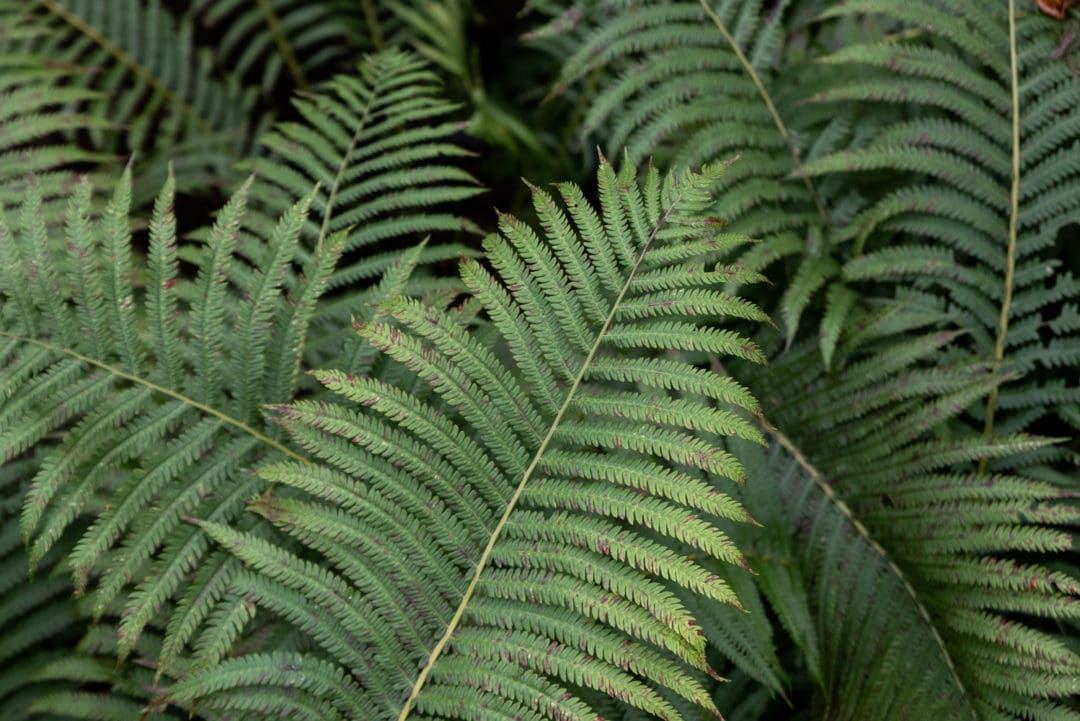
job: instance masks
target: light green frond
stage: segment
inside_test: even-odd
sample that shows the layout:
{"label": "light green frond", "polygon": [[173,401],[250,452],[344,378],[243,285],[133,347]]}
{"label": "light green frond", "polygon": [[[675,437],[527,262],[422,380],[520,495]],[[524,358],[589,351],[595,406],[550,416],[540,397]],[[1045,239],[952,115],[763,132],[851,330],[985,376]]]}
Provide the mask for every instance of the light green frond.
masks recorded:
{"label": "light green frond", "polygon": [[[273,220],[286,211],[295,198],[305,196],[317,185],[301,236],[303,248],[310,250],[325,247],[333,236],[341,236],[343,256],[327,288],[338,296],[313,317],[316,328],[346,328],[351,316],[365,316],[376,297],[352,288],[378,279],[400,258],[397,252],[387,252],[402,241],[416,243],[431,234],[452,236],[471,229],[469,224],[450,210],[450,204],[474,196],[483,189],[458,163],[470,154],[452,137],[465,126],[453,118],[459,107],[443,99],[440,81],[423,60],[404,50],[389,50],[365,59],[355,74],[335,76],[310,93],[299,94],[293,102],[301,120],[278,125],[261,139],[269,154],[253,162],[259,178],[252,191],[257,212],[248,221],[258,236],[268,237]],[[415,262],[417,266],[474,254],[467,246],[446,242],[423,245]],[[336,357],[345,334],[324,332],[315,336],[309,351],[312,365],[323,365],[329,357]],[[407,291],[413,295],[455,285],[418,271],[408,280]]]}
{"label": "light green frond", "polygon": [[[352,405],[303,401],[275,407],[278,420],[319,464],[282,463],[262,470],[267,479],[304,493],[308,502],[263,496],[249,507],[326,563],[314,566],[273,542],[203,523],[207,531],[249,567],[241,590],[312,637],[368,693],[363,712],[370,718],[424,717],[455,706],[479,683],[488,701],[462,713],[475,718],[499,718],[491,709],[517,709],[521,685],[489,686],[474,674],[452,675],[461,663],[493,665],[508,675],[519,664],[555,687],[574,688],[551,701],[586,708],[606,696],[660,717],[678,719],[691,707],[716,713],[696,674],[710,671],[696,623],[666,586],[737,605],[729,584],[681,552],[689,548],[719,564],[745,565],[742,555],[716,524],[718,519],[749,520],[741,505],[713,485],[686,472],[687,466],[742,480],[744,471],[734,458],[702,439],[735,435],[761,442],[760,433],[732,411],[700,403],[698,391],[753,407],[745,390],[673,353],[694,337],[717,338],[746,356],[760,357],[751,340],[703,324],[764,315],[735,298],[708,290],[719,277],[703,272],[698,288],[638,291],[632,284],[651,253],[712,237],[714,229],[700,214],[710,201],[705,191],[723,169],[709,167],[701,174],[651,175],[642,189],[625,171],[596,210],[583,211],[584,195],[564,186],[579,205],[567,215],[543,191],[533,190],[544,235],[509,217],[485,245],[497,261],[495,275],[470,260],[462,265],[467,284],[479,290],[501,336],[493,348],[439,310],[405,298],[391,299],[358,332],[371,344],[416,375],[432,392],[406,394],[375,380],[336,371],[318,372],[316,378]],[[665,306],[681,334],[644,334],[667,358],[626,362],[612,339],[654,323],[642,307]],[[656,268],[690,272],[710,261],[708,249],[692,257],[652,261]],[[335,641],[343,633],[374,650],[361,665]],[[590,267],[600,249],[619,285],[614,290]],[[333,632],[305,614],[303,604],[324,609]],[[573,354],[559,359],[533,349],[553,344]],[[615,177],[605,161],[600,176]]]}

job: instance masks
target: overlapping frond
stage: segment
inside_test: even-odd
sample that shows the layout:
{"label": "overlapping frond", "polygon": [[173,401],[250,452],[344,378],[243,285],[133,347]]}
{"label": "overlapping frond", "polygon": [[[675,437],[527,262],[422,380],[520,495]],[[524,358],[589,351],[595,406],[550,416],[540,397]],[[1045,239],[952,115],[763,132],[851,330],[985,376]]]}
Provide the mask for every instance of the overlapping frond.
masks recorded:
{"label": "overlapping frond", "polygon": [[933,333],[878,343],[836,377],[825,373],[815,347],[805,343],[770,365],[768,373],[737,374],[752,388],[783,387],[782,399],[763,399],[763,410],[774,426],[770,453],[745,445],[732,449],[754,477],[765,481],[747,493],[746,506],[762,524],[788,533],[735,534],[784,626],[807,655],[809,668],[822,689],[822,717],[834,719],[1080,719],[1070,702],[1080,688],[1080,658],[1057,624],[1077,617],[1080,586],[1074,577],[1023,554],[1062,554],[1073,548],[1073,530],[1080,519],[1073,490],[1018,474],[976,472],[975,461],[1030,452],[1048,441],[1024,434],[1001,435],[987,440],[945,431],[947,423],[975,401],[984,398],[997,381],[989,364],[919,367],[954,339],[951,333]]}
{"label": "overlapping frond", "polygon": [[842,115],[824,120],[798,106],[799,90],[806,91],[808,67],[789,63],[786,78],[776,72],[785,48],[786,16],[791,2],[765,3],[755,0],[655,2],[624,0],[614,3],[578,3],[552,23],[561,29],[593,27],[564,65],[559,87],[575,84],[597,85],[596,93],[584,95],[585,112],[581,130],[583,136],[599,136],[608,148],[626,148],[633,163],[650,157],[658,162],[690,167],[740,156],[740,163],[718,181],[716,213],[731,222],[731,229],[761,240],[740,262],[756,271],[788,256],[798,260],[797,276],[778,305],[790,339],[796,334],[802,312],[812,295],[837,274],[838,268],[828,257],[827,235],[828,219],[819,191],[804,179],[790,178],[807,152],[815,153],[804,136],[812,129],[814,135],[847,137],[851,119]]}
{"label": "overlapping frond", "polygon": [[[267,95],[278,89],[283,74],[287,76],[291,87],[306,90],[333,71],[359,47],[369,47],[363,28],[362,13],[350,3],[327,0],[195,0],[191,10],[203,25],[222,34],[216,45],[217,53],[239,77],[252,77]],[[380,32],[377,22],[372,33]],[[373,11],[372,2],[365,5]]]}
{"label": "overlapping frond", "polygon": [[[252,190],[257,209],[250,224],[264,235],[271,222],[298,197],[319,184],[301,236],[304,249],[318,248],[335,232],[345,236],[344,255],[329,283],[329,289],[348,289],[329,298],[314,320],[323,331],[313,341],[311,363],[316,366],[342,358],[343,328],[348,328],[351,316],[369,317],[373,296],[361,288],[376,281],[401,258],[402,248],[413,247],[430,234],[440,238],[418,250],[418,266],[475,254],[469,247],[446,238],[472,226],[453,210],[453,204],[483,191],[460,163],[468,154],[459,137],[465,125],[454,117],[459,107],[443,98],[441,84],[423,60],[411,52],[394,49],[366,58],[355,75],[338,75],[312,94],[300,94],[293,102],[303,120],[279,124],[261,139],[269,155],[254,162],[259,177]],[[410,275],[407,293],[458,292],[460,284],[420,272]]]}
{"label": "overlapping frond", "polygon": [[[171,598],[199,596],[198,604],[181,607],[193,633],[192,614],[206,614],[218,600],[212,582],[196,577],[191,594],[190,572],[215,565],[205,538],[181,516],[231,521],[264,484],[243,470],[272,459],[299,456],[274,439],[280,434],[261,421],[261,404],[291,399],[308,322],[341,248],[341,237],[330,240],[306,262],[301,279],[294,264],[300,230],[312,198],[310,194],[286,212],[238,282],[229,267],[243,263],[233,254],[250,184],[245,184],[221,211],[192,278],[179,261],[171,179],[158,197],[150,224],[148,257],[136,273],[128,215],[131,177],[127,173],[98,221],[91,221],[91,187],[85,181],[76,187],[67,210],[62,242],[52,242],[41,212],[41,197],[33,185],[13,221],[0,220],[0,369],[4,402],[0,409],[0,456],[9,461],[34,457],[23,473],[33,476],[21,507],[21,536],[29,545],[29,565],[34,568],[74,524],[92,521],[66,556],[78,593],[94,587],[93,616],[100,617],[115,599],[124,599],[120,649],[130,652],[141,631]],[[288,299],[280,288],[288,279],[294,288]]]}
{"label": "overlapping frond", "polygon": [[507,215],[484,245],[492,271],[476,261],[464,260],[460,274],[498,333],[492,346],[448,313],[402,296],[384,303],[376,320],[358,325],[357,332],[406,373],[399,385],[331,370],[315,374],[339,399],[277,406],[277,420],[317,463],[281,462],[259,472],[276,487],[249,507],[307,550],[301,554],[282,540],[268,540],[216,522],[197,523],[246,565],[231,581],[232,590],[301,630],[320,651],[306,656],[253,655],[192,674],[165,699],[206,695],[213,704],[231,708],[256,679],[304,692],[292,696],[328,718],[594,718],[597,703],[636,708],[656,718],[676,719],[717,712],[698,677],[710,671],[699,626],[672,588],[727,604],[738,604],[729,583],[683,553],[743,566],[745,559],[715,523],[749,520],[744,510],[715,484],[744,481],[743,467],[716,442],[730,435],[761,443],[761,434],[737,411],[757,406],[742,387],[689,361],[698,350],[760,362],[757,345],[722,326],[725,319],[766,319],[754,305],[719,290],[728,276],[712,269],[716,256],[745,238],[723,234],[703,211],[721,168],[662,176],[651,168],[642,188],[630,169],[618,174],[603,160],[599,170],[600,211],[571,183],[558,186],[565,209],[545,189],[531,189],[543,234]]}
{"label": "overlapping frond", "polygon": [[[1024,5],[978,0],[838,3],[830,15],[867,11],[921,30],[883,43],[850,45],[823,60],[835,68],[860,67],[859,82],[842,82],[815,97],[823,103],[858,103],[871,107],[901,103],[918,109],[918,114],[886,125],[854,147],[813,160],[802,171],[812,177],[841,174],[854,184],[869,172],[890,171],[892,179],[848,228],[847,237],[855,242],[855,255],[843,268],[849,280],[914,281],[945,296],[954,321],[969,331],[977,353],[1033,378],[1007,384],[974,414],[987,430],[1007,434],[1022,430],[1051,413],[1074,429],[1080,428],[1080,387],[1075,383],[1080,362],[1080,283],[1063,259],[1080,217],[1080,148],[1080,92],[1060,24]],[[1047,451],[1027,459],[1047,458]]]}
{"label": "overlapping frond", "polygon": [[[33,475],[39,459],[27,456],[0,466],[0,626],[5,632],[0,643],[0,705],[5,721],[21,721],[33,719],[94,719],[98,721],[128,721],[139,716],[146,702],[152,697],[150,680],[154,672],[142,666],[117,669],[114,656],[117,640],[115,629],[103,624],[83,635],[86,618],[72,594],[72,586],[61,566],[65,554],[70,551],[75,534],[68,533],[31,574],[26,551],[18,532],[18,517],[29,480]],[[139,655],[152,656],[153,641],[145,637],[139,641]],[[176,715],[146,715],[147,721],[163,721]]]}
{"label": "overlapping frond", "polygon": [[[24,197],[28,181],[38,185],[47,215],[54,217],[61,215],[64,201],[79,171],[88,164],[109,160],[109,155],[88,150],[63,137],[81,131],[111,132],[112,123],[81,112],[72,112],[69,108],[95,99],[98,94],[85,88],[66,86],[71,79],[86,72],[77,68],[59,66],[40,57],[15,53],[0,53],[0,118],[4,131],[0,136],[0,206],[12,206]],[[5,36],[34,35],[34,30],[15,24],[4,30]],[[0,18],[11,13],[11,7],[0,2]]]}
{"label": "overlapping frond", "polygon": [[[203,183],[209,178],[227,177],[232,166],[249,145],[253,93],[244,89],[236,78],[217,68],[209,50],[197,48],[192,20],[176,18],[159,0],[136,2],[129,0],[14,0],[0,5],[0,25],[20,32],[0,37],[0,54],[29,55],[68,70],[61,86],[84,115],[96,119],[85,142],[95,151],[139,158],[140,176],[148,174],[148,187],[159,188],[166,178],[168,161],[175,158],[176,179],[182,188]],[[105,123],[124,132],[106,132]]]}
{"label": "overlapping frond", "polygon": [[38,671],[63,654],[47,651],[49,643],[72,636],[76,617],[69,584],[65,578],[41,577],[29,579],[26,553],[18,533],[17,519],[25,487],[24,478],[32,472],[33,462],[29,460],[5,463],[0,470],[0,626],[6,631],[0,645],[0,706],[11,719],[24,719],[38,696],[49,688],[36,683]]}

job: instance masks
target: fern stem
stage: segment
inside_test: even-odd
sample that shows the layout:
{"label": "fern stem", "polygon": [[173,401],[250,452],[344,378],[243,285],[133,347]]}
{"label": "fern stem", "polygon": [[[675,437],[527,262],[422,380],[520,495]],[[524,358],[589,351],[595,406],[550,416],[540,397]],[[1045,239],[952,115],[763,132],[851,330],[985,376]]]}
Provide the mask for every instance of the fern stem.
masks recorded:
{"label": "fern stem", "polygon": [[[1004,290],[999,322],[999,332],[995,343],[993,377],[1000,378],[1009,323],[1009,315],[1013,294],[1018,228],[1021,159],[1020,146],[1020,108],[1015,8],[1015,0],[1009,0],[1009,24],[1012,120],[1012,179],[1010,195],[1010,209]],[[998,397],[998,385],[994,385],[987,400],[984,436],[988,438],[993,434],[995,410]],[[986,471],[988,458],[983,458],[979,465],[979,474]]]}
{"label": "fern stem", "polygon": [[810,194],[821,219],[827,223],[829,219],[823,203],[811,179],[801,173],[803,166],[791,134],[779,113],[760,76],[722,20],[710,6],[706,0],[698,0],[701,7],[715,25],[722,36],[735,53],[740,63],[754,84],[767,107],[779,132],[789,147],[794,164]]}
{"label": "fern stem", "polygon": [[201,412],[219,419],[278,451],[289,458],[304,463],[309,463],[308,459],[242,421],[212,407],[171,389],[134,374],[129,373],[117,367],[90,357],[68,348],[32,338],[0,330],[0,336],[24,343],[34,345],[55,353],[73,358],[106,371],[115,376],[140,385],[185,404]]}
{"label": "fern stem", "polygon": [[68,10],[55,0],[36,0],[41,5],[99,45],[134,73],[167,98],[171,106],[177,108],[194,122],[201,132],[208,133],[213,131],[211,124],[197,113],[192,105],[187,103],[172,89],[163,84],[160,78],[149,70],[123,49],[117,45],[82,18]]}
{"label": "fern stem", "polygon": [[372,43],[376,51],[381,51],[385,44],[380,24],[378,20],[377,13],[372,0],[362,0],[362,8],[371,36]]}
{"label": "fern stem", "polygon": [[270,30],[292,76],[297,85],[301,89],[308,89],[308,84],[291,45],[285,34],[280,20],[268,0],[257,0],[258,6]]}
{"label": "fern stem", "polygon": [[[885,548],[873,538],[866,526],[859,520],[851,509],[837,494],[835,490],[822,474],[803,454],[793,441],[781,431],[769,423],[763,416],[759,415],[759,420],[766,430],[809,476],[864,540],[881,558],[890,570],[898,579],[925,621],[941,651],[946,664],[951,673],[954,682],[965,700],[969,700],[968,692],[954,664],[944,640],[937,628],[928,610],[919,597],[917,592],[902,570],[891,558]],[[973,719],[978,720],[978,716],[969,702]]]}
{"label": "fern stem", "polygon": [[346,170],[355,151],[362,133],[366,129],[376,97],[380,94],[383,76],[381,73],[370,89],[370,93],[348,147],[340,162],[333,182],[329,189],[328,195],[316,247],[321,250],[328,235],[334,204]]}
{"label": "fern stem", "polygon": [[594,341],[546,434],[507,504],[503,514],[494,528],[478,561],[472,578],[444,633],[435,646],[423,667],[398,717],[398,721],[406,720],[434,665],[445,649],[463,617],[469,602],[477,589],[480,578],[501,535],[515,507],[556,432],[563,417],[570,405],[606,335],[614,322],[621,304],[659,231],[665,224],[677,203],[676,199],[657,220],[651,233],[638,256]]}

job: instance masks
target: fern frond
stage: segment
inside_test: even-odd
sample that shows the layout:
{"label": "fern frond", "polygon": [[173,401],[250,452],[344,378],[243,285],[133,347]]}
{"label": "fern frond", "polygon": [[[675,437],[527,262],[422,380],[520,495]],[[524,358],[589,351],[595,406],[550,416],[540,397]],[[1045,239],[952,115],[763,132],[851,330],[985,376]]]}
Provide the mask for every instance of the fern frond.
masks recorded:
{"label": "fern frond", "polygon": [[[279,124],[261,140],[271,154],[254,162],[259,178],[253,192],[263,212],[276,219],[297,198],[319,184],[302,235],[304,249],[320,248],[333,233],[345,235],[345,257],[330,279],[329,290],[376,281],[401,258],[391,246],[405,239],[413,246],[426,235],[454,233],[471,228],[468,223],[449,209],[450,204],[476,195],[482,190],[470,174],[457,164],[469,154],[454,138],[465,126],[452,118],[458,107],[442,98],[440,81],[414,53],[391,50],[366,58],[356,75],[339,75],[322,86],[317,93],[299,95],[293,103],[304,121]],[[368,317],[371,295],[352,291],[328,302],[314,322],[336,328],[347,327],[350,316]],[[445,242],[423,246],[414,262],[421,265],[474,254],[467,246]],[[341,337],[338,333],[315,343],[316,358],[339,354]],[[409,293],[429,292],[449,287],[446,282],[416,275]],[[265,234],[269,219],[260,214],[252,218],[252,225]]]}
{"label": "fern frond", "polygon": [[[79,168],[88,164],[111,160],[110,154],[85,149],[72,142],[57,141],[52,138],[88,131],[109,134],[115,130],[115,124],[82,112],[70,112],[69,107],[82,105],[100,97],[96,91],[67,84],[86,72],[77,68],[62,67],[30,54],[0,53],[0,120],[5,128],[0,140],[0,205],[10,207],[23,198],[30,182],[37,184],[43,197],[44,211],[51,219],[61,216],[68,189],[73,183]],[[5,35],[19,37],[21,26],[5,27]],[[0,3],[0,17],[15,15],[11,8]]]}
{"label": "fern frond", "polygon": [[760,535],[755,548],[743,533],[736,534],[784,626],[808,655],[824,693],[825,714],[836,719],[893,719],[898,717],[1076,719],[1068,700],[1080,683],[1080,658],[1052,622],[1075,618],[1080,584],[1070,575],[1020,554],[1059,554],[1071,550],[1078,514],[1071,494],[1050,483],[1015,474],[977,474],[972,464],[980,459],[1023,455],[1049,442],[1023,433],[983,440],[945,431],[943,425],[989,393],[997,381],[987,364],[955,368],[919,367],[953,338],[949,333],[921,337],[880,342],[837,378],[826,374],[812,345],[799,345],[763,373],[754,371],[741,377],[752,388],[783,385],[783,401],[766,404],[763,410],[775,425],[769,454],[747,444],[732,450],[754,476],[772,478],[780,493],[764,493],[755,485],[744,495],[749,511],[770,528],[790,528],[792,535]]}
{"label": "fern frond", "polygon": [[120,132],[106,132],[104,127],[90,127],[90,143],[96,152],[122,156],[138,155],[141,175],[156,188],[165,181],[168,161],[177,156],[176,173],[181,189],[230,176],[231,166],[247,148],[254,93],[245,90],[236,78],[220,74],[208,49],[196,49],[193,23],[188,19],[178,21],[158,0],[143,3],[124,0],[37,0],[6,3],[0,9],[0,24],[25,30],[5,43],[4,52],[29,55],[70,70],[63,88],[79,101],[81,114]]}
{"label": "fern frond", "polygon": [[821,243],[809,248],[804,241],[808,234],[826,232],[829,221],[819,191],[808,181],[790,176],[801,166],[807,136],[817,129],[802,122],[817,120],[796,106],[793,91],[808,70],[789,63],[783,76],[775,72],[783,57],[785,18],[791,4],[785,0],[768,9],[763,2],[684,2],[665,3],[629,1],[601,4],[577,3],[573,27],[578,34],[582,25],[592,28],[564,64],[557,90],[579,83],[597,84],[597,93],[585,95],[586,111],[581,130],[583,136],[600,136],[608,147],[626,147],[632,163],[652,158],[659,162],[688,167],[740,157],[740,163],[718,181],[716,214],[731,223],[730,230],[763,241],[741,255],[738,265],[757,272],[784,258],[806,256],[806,263],[815,268],[815,284],[800,283],[804,298],[786,302],[782,314],[790,337],[796,334],[801,314],[793,308],[838,273]]}
{"label": "fern frond", "polygon": [[[749,520],[741,506],[700,476],[705,471],[742,483],[744,469],[714,441],[730,435],[761,443],[761,433],[736,414],[695,400],[698,389],[751,408],[754,403],[739,386],[697,368],[677,351],[707,346],[757,361],[761,353],[749,339],[711,327],[727,318],[764,317],[744,302],[709,289],[719,276],[702,272],[699,286],[680,291],[640,291],[634,284],[644,267],[689,273],[716,256],[715,248],[663,261],[664,252],[715,237],[714,225],[702,213],[721,168],[662,176],[652,168],[644,185],[602,160],[598,174],[602,206],[596,211],[575,186],[561,185],[570,215],[541,188],[531,189],[544,234],[506,215],[484,245],[492,272],[474,260],[463,261],[462,277],[500,333],[494,349],[439,309],[402,297],[385,302],[375,320],[357,326],[360,336],[415,375],[422,389],[404,393],[380,380],[337,371],[317,371],[318,381],[343,398],[337,403],[304,400],[276,407],[277,420],[319,464],[278,463],[260,471],[283,492],[264,495],[248,507],[309,550],[297,556],[287,544],[200,520],[196,523],[247,566],[235,588],[304,631],[337,670],[326,672],[361,688],[361,705],[349,713],[375,719],[424,717],[501,718],[503,713],[584,716],[605,698],[661,718],[680,719],[693,708],[717,713],[697,674],[711,671],[698,625],[669,586],[722,603],[739,604],[728,582],[683,554],[686,548],[725,565],[744,566],[746,561],[715,522]],[[644,387],[692,390],[684,396],[634,391],[639,381]],[[275,661],[262,657],[236,664],[253,672]],[[330,703],[344,703],[348,687],[328,690]],[[212,667],[189,683],[216,683]],[[700,300],[676,304],[688,292]]]}
{"label": "fern frond", "polygon": [[[189,515],[223,521],[232,519],[263,484],[241,471],[272,459],[299,458],[260,417],[261,404],[291,399],[307,324],[341,248],[341,236],[332,238],[307,262],[302,280],[293,266],[299,233],[312,199],[311,193],[289,210],[262,244],[265,252],[240,285],[230,278],[229,269],[250,186],[247,182],[220,212],[194,279],[179,276],[172,179],[159,195],[151,222],[147,268],[135,285],[129,219],[131,172],[123,177],[99,221],[91,223],[91,192],[86,181],[71,198],[65,231],[67,247],[47,241],[40,194],[32,189],[14,227],[0,219],[0,233],[7,256],[0,272],[3,359],[0,371],[11,396],[0,413],[0,446],[6,459],[20,458],[32,447],[37,457],[22,509],[21,528],[34,567],[78,520],[92,518],[67,556],[77,592],[88,590],[97,579],[92,614],[99,619],[114,600],[124,598],[121,655],[131,651],[142,630],[169,600],[184,592],[189,572],[207,559],[208,547],[200,532],[180,519]],[[294,302],[286,303],[280,288],[288,281],[295,290]],[[102,492],[111,495],[108,504],[97,503]]]}
{"label": "fern frond", "polygon": [[257,84],[266,95],[278,89],[282,76],[287,74],[291,87],[307,91],[320,76],[327,74],[359,47],[365,46],[357,17],[333,1],[263,0],[254,3],[238,0],[195,0],[190,11],[208,28],[221,31],[222,35],[217,44],[217,54],[222,57],[239,77],[257,76]]}
{"label": "fern frond", "polygon": [[850,46],[822,60],[834,67],[862,67],[864,80],[841,84],[815,96],[822,103],[916,104],[920,117],[887,124],[871,142],[814,159],[802,171],[811,177],[844,174],[854,181],[868,170],[890,170],[895,178],[912,178],[891,184],[857,217],[846,235],[856,242],[856,256],[844,267],[846,277],[859,280],[916,279],[948,297],[952,317],[971,331],[980,355],[994,359],[998,366],[1033,375],[992,392],[983,411],[973,411],[988,433],[1021,431],[1044,415],[1055,414],[1067,424],[1076,414],[1075,370],[1080,364],[1075,326],[1068,321],[1080,295],[1080,285],[1060,260],[1063,228],[1075,223],[1080,207],[1080,166],[1068,160],[1078,152],[1074,129],[1080,124],[1080,97],[1069,62],[1055,55],[1061,25],[1036,12],[1021,12],[1010,2],[1007,13],[978,0],[941,3],[879,1],[838,5],[829,15],[868,11],[924,30],[915,39]]}
{"label": "fern frond", "polygon": [[[41,459],[28,456],[5,463],[0,471],[0,622],[6,633],[0,644],[0,704],[6,720],[17,721],[46,718],[69,719],[77,718],[125,721],[137,716],[151,696],[145,683],[149,672],[143,668],[117,669],[114,659],[103,657],[102,650],[87,636],[80,641],[85,614],[71,595],[72,587],[59,565],[70,546],[75,534],[66,534],[57,546],[32,570],[18,532],[18,514],[30,479]],[[175,717],[171,714],[146,717],[161,721]],[[139,652],[149,651],[144,641]]]}

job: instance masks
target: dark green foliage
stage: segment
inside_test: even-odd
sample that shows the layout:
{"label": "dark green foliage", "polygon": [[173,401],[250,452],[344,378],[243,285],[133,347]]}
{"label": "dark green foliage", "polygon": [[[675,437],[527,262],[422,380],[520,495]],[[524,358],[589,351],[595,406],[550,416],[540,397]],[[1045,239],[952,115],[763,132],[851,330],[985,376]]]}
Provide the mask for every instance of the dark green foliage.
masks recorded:
{"label": "dark green foliage", "polygon": [[[822,59],[832,66],[863,65],[867,70],[812,97],[813,102],[860,101],[909,104],[919,111],[917,117],[898,119],[854,147],[815,159],[802,170],[808,177],[840,172],[852,175],[887,169],[908,182],[883,184],[844,232],[843,240],[854,240],[855,252],[842,271],[849,281],[913,278],[919,288],[933,289],[947,300],[947,311],[957,324],[971,333],[975,353],[1006,362],[1009,369],[1029,376],[995,392],[979,417],[987,429],[1007,433],[1023,430],[1050,412],[1073,430],[1080,428],[1080,391],[1075,370],[1080,359],[1079,283],[1065,256],[1069,226],[1080,220],[1080,92],[1074,68],[1055,54],[1061,26],[1043,15],[1026,13],[1011,26],[995,2],[954,2],[956,19],[947,18],[940,3],[881,3],[879,12],[927,29],[917,42],[859,44]],[[1018,125],[1013,129],[1011,43],[1015,41]],[[1011,198],[1013,152],[1019,162],[1017,196]],[[837,15],[861,9],[854,4],[829,11]]]}
{"label": "dark green foliage", "polygon": [[[26,192],[29,182],[36,184],[51,215],[60,215],[72,171],[81,164],[108,160],[107,154],[80,147],[64,138],[65,134],[89,130],[105,134],[112,133],[115,128],[111,123],[93,115],[67,111],[66,107],[98,97],[94,91],[63,84],[77,75],[79,71],[50,64],[37,55],[14,53],[0,55],[0,94],[3,109],[0,113],[5,131],[0,138],[0,202],[5,208],[17,204]],[[25,28],[14,24],[7,31],[13,35],[20,36]]]}
{"label": "dark green foliage", "polygon": [[[933,333],[876,343],[841,378],[829,379],[810,344],[794,349],[763,376],[743,378],[752,387],[779,381],[793,393],[779,406],[764,400],[764,411],[775,425],[771,455],[752,448],[735,454],[774,483],[780,493],[763,493],[757,487],[747,508],[769,526],[788,525],[798,529],[797,540],[766,535],[751,539],[763,559],[750,565],[761,575],[763,590],[794,639],[820,667],[811,666],[824,689],[827,715],[836,719],[985,718],[1038,706],[1047,718],[1066,717],[1066,707],[1052,701],[1073,694],[1080,662],[1058,632],[1039,631],[1033,619],[1075,619],[1080,586],[1072,577],[1038,563],[1011,560],[1019,553],[1056,554],[1068,551],[1073,541],[1065,528],[1076,524],[1080,511],[1059,487],[1016,473],[979,474],[973,464],[983,458],[1008,459],[1046,445],[1048,441],[1020,433],[976,443],[967,436],[927,437],[926,432],[983,397],[995,386],[987,364],[928,367],[924,363],[955,338],[951,333]],[[792,622],[808,613],[816,619],[814,633]],[[793,568],[776,562],[783,557],[795,561]],[[907,363],[897,371],[898,357]]]}
{"label": "dark green foliage", "polygon": [[[0,4],[0,24],[18,31],[4,36],[5,52],[47,59],[50,66],[67,69],[66,92],[82,91],[82,97],[73,96],[72,102],[83,101],[86,113],[124,132],[107,132],[107,128],[93,128],[88,141],[95,151],[121,157],[132,155],[145,156],[141,163],[156,188],[164,181],[168,161],[176,157],[175,167],[182,187],[195,187],[228,172],[228,167],[246,152],[253,96],[233,76],[219,72],[209,51],[195,46],[195,28],[190,18],[177,19],[158,1],[143,3],[126,0],[14,0]],[[31,166],[19,174],[36,171]]]}
{"label": "dark green foliage", "polygon": [[813,721],[1080,721],[1080,567],[1077,562],[1080,341],[1080,9],[1051,18],[1052,0],[538,0],[515,4],[453,0],[0,0],[0,718],[115,719],[477,721]]}
{"label": "dark green foliage", "polygon": [[[788,256],[805,256],[779,304],[789,339],[793,337],[809,297],[839,269],[828,256],[824,240],[828,219],[819,190],[810,182],[790,177],[802,167],[802,157],[817,150],[806,146],[804,133],[819,119],[795,105],[799,98],[776,69],[784,53],[784,17],[791,3],[786,0],[767,10],[761,1],[727,0],[714,9],[696,1],[660,3],[625,0],[601,5],[603,10],[586,15],[593,23],[579,48],[567,59],[556,92],[580,82],[598,85],[598,90],[585,96],[587,107],[579,132],[589,140],[599,135],[611,149],[626,148],[633,163],[649,158],[685,168],[739,157],[740,161],[718,184],[716,213],[730,222],[732,229],[763,240],[740,259],[742,266],[759,271]],[[845,132],[848,117],[840,112],[822,132],[824,137]]]}

